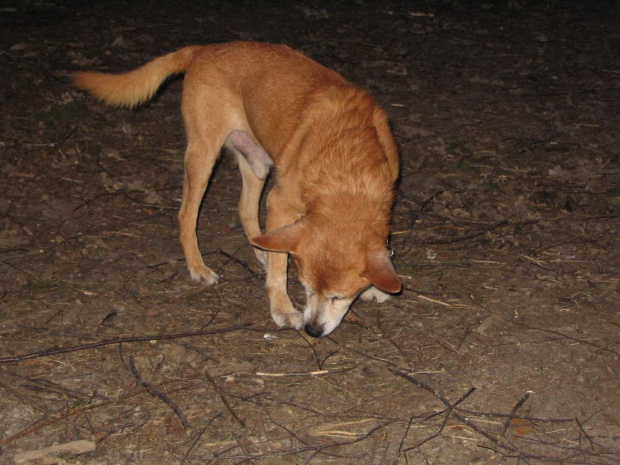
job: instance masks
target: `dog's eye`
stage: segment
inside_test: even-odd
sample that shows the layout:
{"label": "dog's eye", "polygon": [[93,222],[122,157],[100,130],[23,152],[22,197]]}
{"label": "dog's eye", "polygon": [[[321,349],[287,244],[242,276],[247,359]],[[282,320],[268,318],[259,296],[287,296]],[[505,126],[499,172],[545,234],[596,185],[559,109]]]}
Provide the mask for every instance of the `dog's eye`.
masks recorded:
{"label": "dog's eye", "polygon": [[343,299],[343,297],[339,296],[332,296],[328,298],[332,303],[336,303],[338,301]]}

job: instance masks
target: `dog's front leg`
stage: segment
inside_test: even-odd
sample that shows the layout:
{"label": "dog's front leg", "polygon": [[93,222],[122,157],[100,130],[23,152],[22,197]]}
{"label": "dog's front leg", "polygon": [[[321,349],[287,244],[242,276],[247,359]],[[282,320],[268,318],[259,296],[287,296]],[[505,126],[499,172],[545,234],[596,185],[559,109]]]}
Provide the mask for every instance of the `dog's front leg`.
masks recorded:
{"label": "dog's front leg", "polygon": [[[289,326],[299,330],[304,326],[303,314],[294,308],[287,291],[287,274],[288,252],[278,252],[268,251],[267,256],[267,274],[266,285],[270,303],[270,312],[275,323],[279,326]],[[294,222],[296,218],[279,195],[276,187],[269,194],[267,204],[267,231],[271,231]]]}
{"label": "dog's front leg", "polygon": [[288,254],[284,252],[267,252],[267,278],[266,285],[268,294],[270,301],[270,309],[271,315],[274,321],[279,327],[288,326],[299,330],[304,326],[303,314],[295,309],[287,292],[287,266]]}

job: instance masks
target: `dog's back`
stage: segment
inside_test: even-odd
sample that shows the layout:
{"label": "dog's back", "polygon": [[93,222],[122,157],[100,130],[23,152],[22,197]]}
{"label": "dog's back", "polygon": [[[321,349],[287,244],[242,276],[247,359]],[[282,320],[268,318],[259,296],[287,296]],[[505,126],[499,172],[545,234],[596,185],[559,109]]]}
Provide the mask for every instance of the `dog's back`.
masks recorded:
{"label": "dog's back", "polygon": [[[256,138],[277,163],[285,145],[297,130],[302,119],[307,116],[307,107],[325,88],[354,87],[337,73],[319,64],[300,53],[286,46],[253,42],[235,42],[205,46],[198,51],[186,72],[183,94],[183,114],[203,114],[206,121],[210,116],[210,109],[217,105],[226,107],[230,117],[237,117],[246,120]],[[197,111],[202,106],[203,112]],[[233,86],[227,85],[233,81]]]}

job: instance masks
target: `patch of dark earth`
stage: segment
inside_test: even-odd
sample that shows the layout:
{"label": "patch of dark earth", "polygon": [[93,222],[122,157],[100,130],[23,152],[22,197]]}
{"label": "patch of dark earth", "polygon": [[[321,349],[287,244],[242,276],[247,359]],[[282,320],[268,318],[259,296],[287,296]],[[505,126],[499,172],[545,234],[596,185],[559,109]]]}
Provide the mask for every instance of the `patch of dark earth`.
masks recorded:
{"label": "patch of dark earth", "polygon": [[[308,464],[620,464],[620,111],[620,15],[617,2],[520,1],[325,2],[209,1],[202,2],[8,1],[0,5],[0,463],[179,464],[225,463]],[[391,246],[404,291],[384,304],[357,302],[334,334],[317,340],[290,329],[279,330],[270,318],[263,274],[236,216],[241,180],[231,157],[223,155],[202,206],[198,234],[205,260],[222,278],[214,288],[190,283],[179,242],[176,216],[180,205],[185,137],[179,108],[182,78],[169,81],[153,101],[134,110],[108,108],[68,86],[67,74],[79,70],[121,72],[186,45],[248,40],[289,44],[368,90],[389,114],[402,159],[392,225]],[[304,293],[291,269],[289,289],[297,306],[304,306]]]}

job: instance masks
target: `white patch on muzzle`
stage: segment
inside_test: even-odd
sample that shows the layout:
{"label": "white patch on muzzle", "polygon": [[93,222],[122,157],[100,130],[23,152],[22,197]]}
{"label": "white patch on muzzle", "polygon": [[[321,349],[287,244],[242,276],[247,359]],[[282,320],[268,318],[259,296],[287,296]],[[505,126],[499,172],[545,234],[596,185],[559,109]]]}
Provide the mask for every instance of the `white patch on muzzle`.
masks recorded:
{"label": "white patch on muzzle", "polygon": [[339,299],[330,299],[318,294],[313,293],[306,289],[306,305],[303,313],[304,321],[304,325],[314,331],[316,337],[326,336],[332,332],[339,325],[354,299],[343,298]]}

